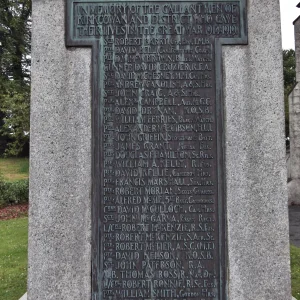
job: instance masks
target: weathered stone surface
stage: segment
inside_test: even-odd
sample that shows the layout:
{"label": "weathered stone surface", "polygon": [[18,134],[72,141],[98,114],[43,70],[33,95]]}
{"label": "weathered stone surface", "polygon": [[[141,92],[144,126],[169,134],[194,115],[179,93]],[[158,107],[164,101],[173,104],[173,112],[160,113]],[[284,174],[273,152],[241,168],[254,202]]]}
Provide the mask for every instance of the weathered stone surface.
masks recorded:
{"label": "weathered stone surface", "polygon": [[271,299],[275,300],[290,299],[288,220],[286,185],[284,132],[284,120],[282,78],[282,52],[280,38],[280,18],[278,1],[266,1],[250,0],[248,4],[248,37],[249,45],[245,47],[224,47],[224,76],[226,111],[226,160],[229,269],[229,300],[252,300]]}
{"label": "weathered stone surface", "polygon": [[[225,131],[227,191],[228,279],[228,300],[275,300],[290,299],[289,254],[285,159],[283,125],[282,55],[281,51],[279,5],[273,1],[248,0],[249,46],[227,46],[223,48],[225,113]],[[91,66],[90,49],[66,49],[64,45],[64,1],[35,1],[33,3],[33,56],[32,99],[30,224],[28,300],[68,299],[91,300],[90,275],[91,248],[90,197],[91,173],[91,140],[90,82]]]}
{"label": "weathered stone surface", "polygon": [[65,1],[33,1],[32,85],[31,120],[31,143],[29,237],[29,267],[28,300],[90,299],[91,264],[90,259],[90,226],[91,154],[90,64],[91,66],[90,49],[66,49],[64,37],[65,10],[64,12]]}
{"label": "weathered stone surface", "polygon": [[[288,204],[300,204],[300,88],[298,83],[294,88],[292,92],[289,96],[289,129],[290,147],[289,170],[290,180],[291,180],[288,184]],[[300,79],[300,28],[300,17],[294,21],[295,46],[296,58],[296,81],[298,82]]]}

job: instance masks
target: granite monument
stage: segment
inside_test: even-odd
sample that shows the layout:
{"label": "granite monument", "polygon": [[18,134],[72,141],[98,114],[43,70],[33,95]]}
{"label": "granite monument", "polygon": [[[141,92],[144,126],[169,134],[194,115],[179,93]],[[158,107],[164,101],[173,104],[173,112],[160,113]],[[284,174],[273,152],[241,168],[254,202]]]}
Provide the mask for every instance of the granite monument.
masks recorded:
{"label": "granite monument", "polygon": [[233,300],[290,299],[289,250],[283,122],[282,65],[278,3],[246,0],[232,1],[131,1],[69,0],[65,1],[33,1],[33,43],[31,135],[29,261],[28,300],[54,300],[170,299]]}

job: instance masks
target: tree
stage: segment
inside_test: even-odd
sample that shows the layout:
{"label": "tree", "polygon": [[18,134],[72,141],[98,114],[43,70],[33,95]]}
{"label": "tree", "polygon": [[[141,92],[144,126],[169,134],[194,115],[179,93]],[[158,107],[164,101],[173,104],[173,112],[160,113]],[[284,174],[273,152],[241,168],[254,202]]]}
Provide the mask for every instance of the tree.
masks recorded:
{"label": "tree", "polygon": [[296,83],[296,70],[295,51],[292,49],[288,50],[283,50],[283,64],[284,86],[284,90],[285,112],[285,126],[286,136],[289,136],[289,111],[288,100],[288,96],[292,91]]}
{"label": "tree", "polygon": [[29,122],[30,100],[30,54],[31,32],[31,0],[0,0],[0,36],[1,40],[0,65],[0,117],[2,121],[2,126],[0,130],[0,135],[9,137],[10,141],[5,152],[8,155],[18,155],[23,150],[24,146],[29,141]]}

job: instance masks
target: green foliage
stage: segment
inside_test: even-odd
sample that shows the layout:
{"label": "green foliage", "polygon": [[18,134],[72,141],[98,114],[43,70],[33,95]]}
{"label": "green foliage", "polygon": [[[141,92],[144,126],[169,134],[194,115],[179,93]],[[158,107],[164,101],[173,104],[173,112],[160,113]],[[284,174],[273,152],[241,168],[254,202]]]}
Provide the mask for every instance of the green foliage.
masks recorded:
{"label": "green foliage", "polygon": [[291,245],[291,271],[292,291],[292,295],[298,300],[300,300],[300,248]]}
{"label": "green foliage", "polygon": [[295,55],[295,51],[292,49],[288,50],[283,50],[283,59],[284,79],[284,86],[287,93],[290,93],[293,87],[296,82],[296,73],[295,66],[296,68]]}
{"label": "green foliage", "polygon": [[0,71],[1,75],[7,78],[9,77],[14,80],[23,81],[25,77],[29,78],[30,55],[31,23],[31,0],[0,0],[0,34],[2,46],[1,65]]}
{"label": "green foliage", "polygon": [[27,269],[27,254],[28,222],[28,218],[21,218],[3,221],[0,221],[0,295],[0,299],[7,300],[15,300],[20,298],[26,291]]}
{"label": "green foliage", "polygon": [[29,121],[30,99],[30,54],[31,32],[31,0],[0,0],[0,39],[1,43],[0,50],[0,117],[1,119],[0,124],[1,128],[0,135],[5,136],[9,136],[12,140],[4,153],[8,156],[15,156],[21,153],[22,149],[29,139]]}
{"label": "green foliage", "polygon": [[3,114],[3,125],[0,131],[0,134],[8,136],[13,138],[12,142],[11,142],[6,150],[5,154],[8,156],[17,156],[22,150],[25,144],[28,143],[29,138],[29,134],[30,122],[29,124],[30,116],[30,85],[19,85],[16,81],[12,81],[8,81],[3,84],[1,89],[1,81],[0,84],[0,90],[3,92],[0,96],[1,105],[0,109]]}
{"label": "green foliage", "polygon": [[285,122],[286,136],[290,135],[289,134],[289,111],[288,100],[288,96],[291,92],[296,82],[296,70],[295,51],[292,49],[288,50],[283,50],[283,64],[284,86],[284,92],[285,114]]}
{"label": "green foliage", "polygon": [[10,182],[3,179],[3,176],[1,176],[0,181],[0,208],[3,207],[10,205],[17,204],[28,203],[29,197],[29,180],[22,180]]}

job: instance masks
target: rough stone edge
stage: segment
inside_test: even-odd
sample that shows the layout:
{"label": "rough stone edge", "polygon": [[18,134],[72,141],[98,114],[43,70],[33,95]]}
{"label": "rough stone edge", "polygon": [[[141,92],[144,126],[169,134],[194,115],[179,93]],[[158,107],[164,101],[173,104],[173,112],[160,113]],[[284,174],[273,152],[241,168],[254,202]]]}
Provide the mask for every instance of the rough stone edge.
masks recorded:
{"label": "rough stone edge", "polygon": [[290,282],[288,220],[284,131],[284,116],[282,78],[282,58],[279,1],[272,1],[248,0],[247,6],[248,12],[248,30],[249,46],[223,46],[223,74],[225,105],[226,178],[227,182],[228,259],[228,299],[233,300],[291,299]]}
{"label": "rough stone edge", "polygon": [[[271,10],[269,11],[274,10],[273,4],[274,5],[272,2],[272,7],[268,8]],[[237,280],[240,279],[241,281],[242,282],[243,282],[243,278],[236,278]],[[260,6],[258,2],[257,5],[259,7],[261,7],[261,4]],[[57,5],[57,1],[58,2],[57,0],[55,4]],[[229,174],[227,173],[229,175],[231,175],[229,171]],[[250,299],[254,299],[256,298],[252,298]],[[236,264],[238,264],[237,262]],[[40,269],[39,271],[41,271]],[[260,297],[262,296],[258,296]],[[36,299],[38,299],[37,297]],[[45,297],[44,299],[46,299]],[[246,299],[245,297],[244,299]],[[258,298],[260,299],[262,298]],[[237,127],[238,129],[238,126]]]}
{"label": "rough stone edge", "polygon": [[33,0],[32,53],[32,72],[30,158],[30,196],[29,219],[28,290],[28,300],[79,300],[91,298],[91,144],[91,85],[90,81],[91,65],[91,49],[65,48],[65,0]]}

